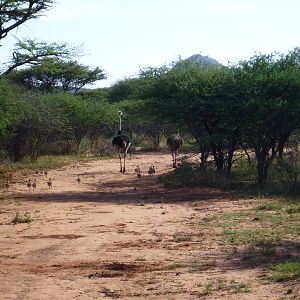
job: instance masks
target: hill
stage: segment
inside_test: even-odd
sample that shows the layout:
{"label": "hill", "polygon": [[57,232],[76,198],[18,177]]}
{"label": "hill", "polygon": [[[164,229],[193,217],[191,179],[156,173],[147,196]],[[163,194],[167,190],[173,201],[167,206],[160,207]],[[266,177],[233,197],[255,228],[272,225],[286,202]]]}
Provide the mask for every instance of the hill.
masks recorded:
{"label": "hill", "polygon": [[194,54],[186,59],[185,61],[188,61],[197,64],[206,65],[210,65],[221,66],[221,64],[216,60],[208,56],[204,56],[199,54]]}

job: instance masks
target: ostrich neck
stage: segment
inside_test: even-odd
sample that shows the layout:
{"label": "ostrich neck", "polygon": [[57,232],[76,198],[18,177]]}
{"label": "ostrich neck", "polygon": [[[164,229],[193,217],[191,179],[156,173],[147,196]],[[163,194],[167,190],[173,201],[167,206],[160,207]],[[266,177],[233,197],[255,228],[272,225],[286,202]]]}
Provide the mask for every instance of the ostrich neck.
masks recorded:
{"label": "ostrich neck", "polygon": [[119,118],[119,131],[121,131],[121,121],[122,123],[121,119],[121,115]]}

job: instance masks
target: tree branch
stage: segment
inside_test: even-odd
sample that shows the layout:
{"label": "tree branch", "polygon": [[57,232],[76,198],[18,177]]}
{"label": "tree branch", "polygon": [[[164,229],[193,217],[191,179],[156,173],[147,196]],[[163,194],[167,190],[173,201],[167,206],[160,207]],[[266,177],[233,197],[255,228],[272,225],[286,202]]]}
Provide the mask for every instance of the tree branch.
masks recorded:
{"label": "tree branch", "polygon": [[[30,19],[36,18],[39,16],[39,12],[47,10],[53,4],[53,0],[31,0],[27,1],[5,1],[0,7],[0,16],[1,14],[0,23],[0,40],[6,37],[8,33],[12,30],[16,28]],[[2,25],[5,23],[9,23],[10,22],[14,22],[13,24],[9,25],[6,28]],[[23,4],[27,2],[28,6],[24,8]]]}

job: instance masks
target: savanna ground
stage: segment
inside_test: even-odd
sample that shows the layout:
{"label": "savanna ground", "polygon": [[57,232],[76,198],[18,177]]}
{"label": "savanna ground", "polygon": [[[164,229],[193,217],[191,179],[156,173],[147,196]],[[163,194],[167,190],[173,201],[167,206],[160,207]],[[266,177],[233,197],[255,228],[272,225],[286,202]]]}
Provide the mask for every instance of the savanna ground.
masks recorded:
{"label": "savanna ground", "polygon": [[[208,188],[191,188],[167,189],[160,183],[159,176],[172,170],[170,154],[153,153],[135,154],[128,162],[126,174],[120,174],[117,159],[97,160],[77,164],[49,171],[48,177],[54,178],[52,188],[48,188],[44,174],[33,174],[15,173],[8,191],[3,190],[0,206],[0,299],[200,299],[300,299],[299,274],[300,230],[300,208],[297,202],[263,197],[238,197],[230,193]],[[26,184],[28,177],[36,178],[38,183],[35,191],[29,190]],[[158,168],[155,176],[148,176],[147,169],[152,163]],[[133,169],[139,164],[142,171],[142,178],[138,180]],[[77,174],[81,174],[81,183],[76,182]]]}

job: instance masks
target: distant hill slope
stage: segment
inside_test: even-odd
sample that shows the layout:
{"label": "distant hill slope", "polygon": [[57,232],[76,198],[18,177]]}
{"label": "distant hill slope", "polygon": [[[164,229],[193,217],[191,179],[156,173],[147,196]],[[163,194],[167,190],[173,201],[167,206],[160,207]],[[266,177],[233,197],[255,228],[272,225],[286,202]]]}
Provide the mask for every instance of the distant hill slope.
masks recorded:
{"label": "distant hill slope", "polygon": [[196,67],[208,69],[213,68],[220,68],[224,65],[221,64],[216,60],[208,56],[204,56],[200,54],[195,54],[185,59],[181,60],[176,63],[173,68],[175,69],[179,69],[188,70],[191,64]]}
{"label": "distant hill slope", "polygon": [[221,66],[221,64],[216,60],[208,56],[204,56],[199,54],[194,54],[186,59],[185,61],[188,61],[197,64],[206,65],[210,65]]}

